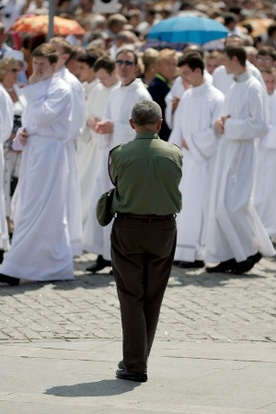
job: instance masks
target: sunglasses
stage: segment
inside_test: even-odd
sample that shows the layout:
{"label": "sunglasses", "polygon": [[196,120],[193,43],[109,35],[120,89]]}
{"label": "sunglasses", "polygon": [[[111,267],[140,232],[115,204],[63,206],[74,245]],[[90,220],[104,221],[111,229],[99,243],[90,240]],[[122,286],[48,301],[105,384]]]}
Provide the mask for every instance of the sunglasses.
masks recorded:
{"label": "sunglasses", "polygon": [[135,63],[133,61],[127,60],[125,61],[121,60],[117,60],[116,63],[117,65],[122,66],[124,64],[127,66],[131,66]]}
{"label": "sunglasses", "polygon": [[20,72],[20,70],[15,68],[11,69],[8,71],[11,72],[15,73]]}

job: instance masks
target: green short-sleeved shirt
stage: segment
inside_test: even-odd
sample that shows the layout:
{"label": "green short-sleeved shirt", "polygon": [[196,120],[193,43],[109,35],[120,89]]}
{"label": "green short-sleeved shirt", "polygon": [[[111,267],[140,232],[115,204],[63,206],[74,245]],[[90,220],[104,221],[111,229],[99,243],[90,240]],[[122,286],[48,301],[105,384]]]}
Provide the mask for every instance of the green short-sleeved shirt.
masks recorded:
{"label": "green short-sleeved shirt", "polygon": [[146,131],[137,134],[134,140],[124,145],[119,145],[110,151],[109,164],[109,171],[111,179],[116,186],[116,191],[114,195],[112,209],[113,212],[129,213],[142,215],[149,214],[164,215],[176,213],[181,210],[181,194],[178,187],[182,176],[182,151],[175,145],[161,140],[158,135],[152,132]]}

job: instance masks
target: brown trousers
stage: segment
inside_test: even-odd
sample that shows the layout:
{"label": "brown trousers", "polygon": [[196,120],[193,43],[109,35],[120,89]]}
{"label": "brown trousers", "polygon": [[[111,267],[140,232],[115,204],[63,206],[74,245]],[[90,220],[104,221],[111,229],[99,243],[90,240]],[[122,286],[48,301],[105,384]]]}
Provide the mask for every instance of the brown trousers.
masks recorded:
{"label": "brown trousers", "polygon": [[120,305],[123,337],[123,363],[128,371],[138,372],[147,371],[147,361],[153,342],[158,321],[161,305],[172,267],[176,243],[176,224],[174,216],[141,218],[124,215],[115,218],[111,235],[111,257]]}

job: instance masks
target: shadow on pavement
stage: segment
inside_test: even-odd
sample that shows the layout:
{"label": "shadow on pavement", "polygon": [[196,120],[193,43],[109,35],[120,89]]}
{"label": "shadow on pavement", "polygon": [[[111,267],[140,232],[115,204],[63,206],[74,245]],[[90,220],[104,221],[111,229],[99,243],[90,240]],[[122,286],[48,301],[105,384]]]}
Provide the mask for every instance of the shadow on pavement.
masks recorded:
{"label": "shadow on pavement", "polygon": [[178,269],[177,271],[173,272],[171,276],[168,288],[177,286],[181,287],[190,286],[188,285],[199,286],[208,288],[219,287],[225,287],[230,281],[240,279],[246,279],[250,280],[257,279],[265,279],[265,276],[258,274],[257,271],[252,272],[238,275],[229,273],[213,273],[211,274],[204,271],[200,273],[197,273],[193,271],[186,271],[185,274],[182,269],[181,274]]}
{"label": "shadow on pavement", "polygon": [[141,385],[141,383],[114,379],[115,380],[103,380],[96,382],[84,383],[72,385],[64,386],[58,386],[47,389],[44,394],[57,396],[62,397],[96,397],[118,395],[133,391],[134,388]]}

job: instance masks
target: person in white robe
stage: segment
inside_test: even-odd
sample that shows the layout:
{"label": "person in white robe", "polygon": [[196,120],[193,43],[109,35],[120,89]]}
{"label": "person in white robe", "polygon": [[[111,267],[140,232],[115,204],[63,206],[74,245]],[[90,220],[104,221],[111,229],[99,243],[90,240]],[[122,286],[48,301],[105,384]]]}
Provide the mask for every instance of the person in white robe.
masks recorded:
{"label": "person in white robe", "polygon": [[246,69],[246,50],[240,46],[227,46],[224,53],[224,62],[227,72],[234,75],[235,82],[226,95],[223,116],[218,119],[215,124],[216,131],[222,136],[217,153],[214,175],[211,191],[206,236],[205,262],[219,263],[215,266],[205,268],[209,272],[230,272],[240,274],[248,271],[261,259],[262,255],[269,256],[274,256],[274,248],[255,208],[252,195],[255,172],[256,158],[254,142],[257,136],[261,136],[267,132],[269,124],[269,115],[266,92],[261,85]]}
{"label": "person in white robe", "polygon": [[[171,89],[165,98],[166,107],[165,110],[165,117],[167,125],[172,129],[174,125],[174,120],[176,116],[177,108],[180,100],[184,92],[191,86],[183,81],[183,77],[180,75],[174,81]],[[183,61],[183,57],[189,54],[193,54],[198,53],[204,60],[204,50],[200,46],[194,45],[190,45],[184,49],[184,53],[180,58],[178,63],[179,71],[181,71],[181,66]],[[204,78],[208,83],[212,84],[212,75],[209,74],[205,68],[203,74]]]}
{"label": "person in white robe", "polygon": [[[230,86],[234,83],[233,75],[232,73],[228,73],[224,65],[222,64],[214,70],[212,75],[213,79],[213,85],[218,89],[225,95],[229,90]],[[246,60],[246,67],[249,72],[259,81],[265,90],[266,89],[261,73],[258,68],[254,65],[248,60]],[[233,45],[239,46],[243,46],[244,42],[244,39],[237,35],[229,35],[225,40],[225,47]]]}
{"label": "person in white robe", "polygon": [[91,189],[95,181],[95,177],[102,160],[102,152],[97,137],[88,124],[90,118],[99,114],[101,110],[101,104],[99,98],[101,102],[101,95],[95,96],[95,88],[100,83],[93,68],[94,64],[100,56],[99,52],[87,52],[79,57],[78,61],[79,67],[79,79],[82,83],[85,93],[86,104],[85,107],[85,120],[81,137],[77,141],[77,156],[79,175],[81,197],[82,215],[82,233],[87,222],[91,198]]}
{"label": "person in white robe", "polygon": [[29,80],[30,84],[22,89],[27,103],[22,115],[22,127],[18,132],[14,141],[14,149],[22,149],[21,171],[17,188],[18,194],[14,219],[15,227],[11,247],[1,266],[0,281],[12,285],[18,285],[21,279],[39,281],[70,280],[74,278],[73,261],[68,230],[66,205],[67,189],[69,175],[66,142],[69,138],[72,108],[72,98],[70,89],[64,81],[55,75],[55,67],[58,57],[54,48],[50,45],[45,43],[33,50],[33,74]]}
{"label": "person in white robe", "polygon": [[[103,120],[98,122],[95,129],[97,133],[101,135],[104,144],[106,153],[112,148],[121,143],[127,143],[134,138],[134,130],[130,127],[129,120],[131,116],[131,110],[135,103],[141,100],[152,100],[152,99],[141,79],[136,78],[137,64],[138,58],[135,52],[131,49],[126,48],[121,50],[116,57],[116,73],[122,84],[110,92],[106,111],[103,117]],[[95,207],[92,206],[89,217],[90,223],[87,228],[91,230],[84,233],[84,249],[90,252],[98,254],[97,261],[87,268],[88,271],[94,273],[110,265],[110,233],[112,224],[110,224],[102,230],[97,222]],[[102,192],[108,191],[113,185],[108,175],[108,171],[107,158],[102,164],[105,171],[102,180]]]}
{"label": "person in white robe", "polygon": [[192,53],[185,56],[180,60],[179,64],[183,80],[192,87],[184,93],[178,106],[175,122],[169,141],[182,148],[183,156],[182,179],[180,185],[183,202],[182,210],[177,217],[178,232],[175,259],[179,266],[189,268],[204,267],[203,257],[204,245],[204,231],[206,223],[206,211],[208,203],[208,192],[212,175],[212,167],[219,141],[214,129],[214,123],[221,114],[224,98],[223,94],[204,79],[204,61],[200,55]]}
{"label": "person in white robe", "polygon": [[4,164],[3,143],[8,140],[11,134],[13,126],[13,103],[10,97],[2,85],[0,83],[0,263],[2,263],[4,255],[4,252],[8,250],[10,246],[9,243],[9,237],[7,224],[6,217],[5,205],[4,182]]}
{"label": "person in white robe", "polygon": [[[78,150],[80,150],[79,158],[80,177],[82,186],[83,236],[83,250],[92,249],[86,246],[85,240],[94,238],[94,234],[97,234],[97,239],[104,230],[98,223],[95,216],[96,204],[99,197],[105,191],[106,185],[109,185],[109,177],[107,173],[107,165],[108,151],[104,141],[104,137],[95,131],[97,123],[102,119],[107,107],[108,99],[111,91],[120,85],[115,69],[115,62],[106,56],[98,59],[94,65],[94,70],[98,81],[97,85],[93,88],[93,93],[89,96],[87,101],[86,124],[87,124],[83,134],[83,139],[79,140],[78,145]],[[107,174],[107,184],[103,184],[106,180]],[[85,168],[87,177],[85,177]]]}
{"label": "person in white robe", "polygon": [[73,103],[71,116],[72,120],[69,131],[69,139],[66,144],[69,166],[69,178],[67,196],[67,213],[71,246],[73,255],[77,256],[82,254],[82,228],[81,205],[81,197],[79,177],[76,147],[76,141],[80,138],[83,129],[85,114],[85,97],[84,90],[80,82],[65,66],[66,61],[68,60],[70,56],[71,46],[64,38],[55,37],[50,40],[50,44],[56,49],[59,57],[56,68],[57,75],[63,79],[70,87]]}
{"label": "person in white robe", "polygon": [[262,71],[262,75],[267,89],[269,102],[270,118],[269,130],[265,135],[257,140],[257,160],[256,177],[255,192],[254,196],[255,200],[255,206],[263,224],[267,232],[274,242],[276,238],[276,196],[274,180],[276,176],[276,89],[276,72],[274,68],[267,68]]}

